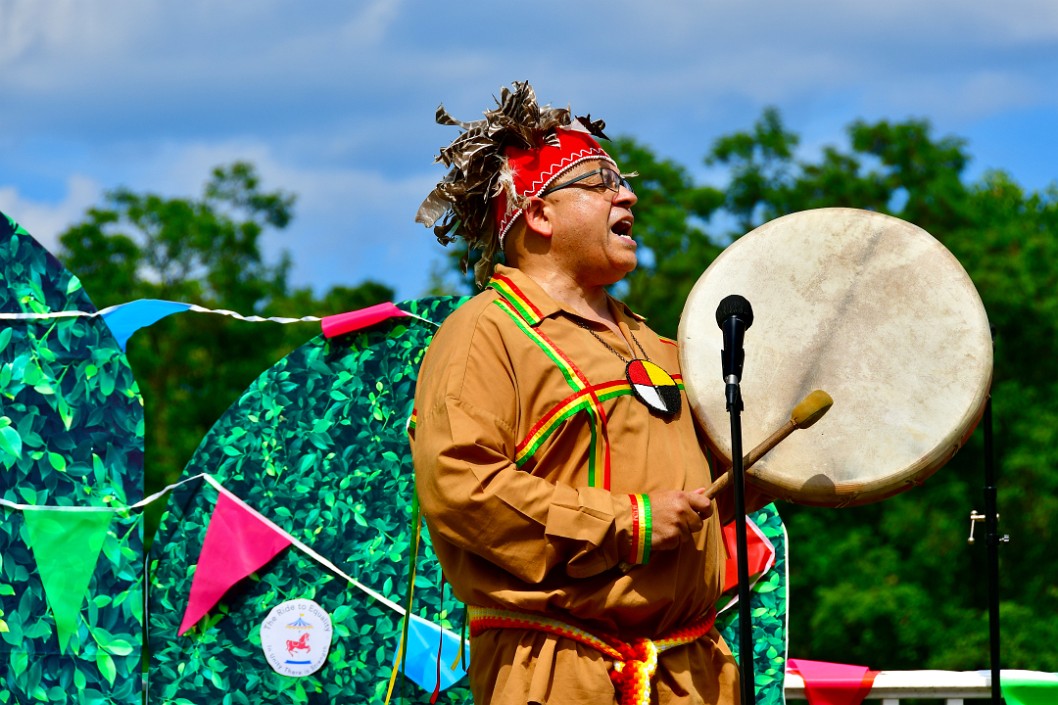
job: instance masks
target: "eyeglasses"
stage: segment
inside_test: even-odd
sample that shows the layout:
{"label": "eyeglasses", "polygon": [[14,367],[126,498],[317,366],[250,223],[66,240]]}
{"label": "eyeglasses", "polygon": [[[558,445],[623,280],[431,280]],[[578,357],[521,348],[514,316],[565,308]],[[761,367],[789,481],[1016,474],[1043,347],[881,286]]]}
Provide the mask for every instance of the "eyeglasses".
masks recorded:
{"label": "eyeglasses", "polygon": [[[540,193],[540,198],[556,191],[569,187],[576,187],[590,189],[597,189],[604,188],[611,191],[616,195],[622,186],[634,194],[634,190],[627,178],[638,176],[636,172],[624,175],[609,167],[604,167],[582,174],[569,180],[550,187]],[[597,175],[601,177],[601,183],[593,184],[583,184],[579,182]]]}

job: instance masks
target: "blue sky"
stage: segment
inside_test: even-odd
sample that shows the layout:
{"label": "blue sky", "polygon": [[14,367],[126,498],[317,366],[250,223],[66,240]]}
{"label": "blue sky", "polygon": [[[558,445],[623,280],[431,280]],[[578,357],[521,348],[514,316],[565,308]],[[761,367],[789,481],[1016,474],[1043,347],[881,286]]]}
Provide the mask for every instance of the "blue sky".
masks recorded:
{"label": "blue sky", "polygon": [[412,222],[417,205],[444,171],[431,160],[457,131],[433,123],[434,110],[442,101],[457,118],[477,119],[503,84],[529,79],[542,100],[606,119],[611,133],[631,135],[688,167],[702,180],[720,185],[724,176],[701,163],[716,137],[751,127],[765,106],[777,106],[809,158],[825,144],[844,144],[844,129],[852,120],[927,118],[938,136],[952,135],[968,140],[971,177],[1002,167],[1027,189],[1044,189],[1058,181],[1058,4],[1052,0],[1011,0],[1001,3],[954,0],[890,0],[884,3],[843,0],[735,0],[490,3],[441,3],[388,0],[285,2],[274,0],[0,0],[0,207],[51,249],[58,234],[118,185],[173,196],[198,195],[212,167],[239,159],[255,162],[266,187],[298,194],[295,223],[265,243],[273,256],[285,248],[294,258],[293,283],[319,290],[372,278],[395,287],[398,299],[420,296],[442,251],[427,230]]}

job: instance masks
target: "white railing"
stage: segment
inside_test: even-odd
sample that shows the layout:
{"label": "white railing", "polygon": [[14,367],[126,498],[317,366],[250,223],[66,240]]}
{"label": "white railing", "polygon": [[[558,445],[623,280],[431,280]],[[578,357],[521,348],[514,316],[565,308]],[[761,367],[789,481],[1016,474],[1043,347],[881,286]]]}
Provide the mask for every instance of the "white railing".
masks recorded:
{"label": "white railing", "polygon": [[[902,699],[928,699],[948,705],[966,705],[964,701],[987,702],[991,699],[991,674],[987,671],[965,672],[933,670],[914,671],[882,671],[875,677],[872,688],[864,702],[881,701],[879,705],[899,705]],[[799,675],[787,674],[785,680],[785,695],[788,700],[806,700],[803,680]]]}

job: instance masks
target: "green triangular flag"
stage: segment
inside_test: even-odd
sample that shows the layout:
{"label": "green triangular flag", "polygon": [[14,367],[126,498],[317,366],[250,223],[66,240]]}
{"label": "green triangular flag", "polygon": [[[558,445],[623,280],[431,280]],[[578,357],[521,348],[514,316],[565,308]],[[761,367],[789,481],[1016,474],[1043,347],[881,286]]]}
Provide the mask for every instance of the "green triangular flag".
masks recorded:
{"label": "green triangular flag", "polygon": [[1003,699],[1010,705],[1052,705],[1058,701],[1058,673],[1050,673],[1019,670],[1003,671],[1001,678],[1001,687]]}
{"label": "green triangular flag", "polygon": [[107,509],[72,511],[49,508],[33,508],[23,510],[30,546],[35,558],[47,601],[53,613],[61,652],[65,652],[70,637],[76,630],[78,617],[89,582],[94,572],[100,551],[108,530],[113,512]]}

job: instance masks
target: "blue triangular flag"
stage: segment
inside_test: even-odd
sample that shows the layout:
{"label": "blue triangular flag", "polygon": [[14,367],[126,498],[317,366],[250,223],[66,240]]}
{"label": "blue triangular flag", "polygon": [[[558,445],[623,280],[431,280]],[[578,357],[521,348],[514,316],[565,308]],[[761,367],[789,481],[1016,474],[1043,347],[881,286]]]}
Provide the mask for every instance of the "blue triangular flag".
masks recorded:
{"label": "blue triangular flag", "polygon": [[428,692],[434,692],[438,682],[438,659],[440,659],[440,690],[444,690],[459,681],[466,674],[466,666],[469,661],[469,642],[466,643],[466,649],[463,658],[455,668],[451,666],[456,660],[462,640],[459,634],[452,632],[416,615],[411,615],[408,633],[408,643],[405,656],[404,669],[405,675]]}
{"label": "blue triangular flag", "polygon": [[141,299],[110,307],[100,312],[122,351],[126,350],[126,343],[133,333],[141,328],[146,327],[171,314],[186,311],[191,308],[191,304],[153,299]]}

